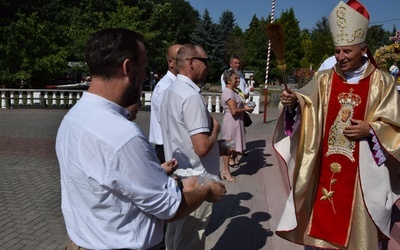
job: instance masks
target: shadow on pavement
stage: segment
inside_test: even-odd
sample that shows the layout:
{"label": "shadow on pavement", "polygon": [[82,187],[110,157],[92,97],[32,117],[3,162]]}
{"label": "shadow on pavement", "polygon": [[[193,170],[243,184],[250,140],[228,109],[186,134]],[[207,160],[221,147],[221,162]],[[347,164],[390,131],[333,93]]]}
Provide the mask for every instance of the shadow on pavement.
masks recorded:
{"label": "shadow on pavement", "polygon": [[251,210],[247,207],[241,206],[241,201],[249,200],[253,198],[253,195],[247,192],[243,192],[236,194],[228,194],[223,197],[219,202],[213,204],[213,211],[210,222],[208,226],[206,231],[206,235],[210,235],[222,225],[227,219],[240,215],[248,214]]}
{"label": "shadow on pavement", "polygon": [[268,167],[272,166],[272,164],[267,164],[266,158],[271,154],[264,154],[264,149],[266,145],[266,140],[257,140],[255,141],[251,141],[247,143],[247,156],[243,156],[239,159],[239,163],[240,167],[232,170],[232,176],[245,175],[255,175],[261,168]]}
{"label": "shadow on pavement", "polygon": [[[264,229],[260,222],[267,221],[272,217],[269,213],[261,212],[254,212],[250,218],[246,216],[240,216],[235,218],[231,220],[226,229],[216,244],[212,249],[214,250],[223,249],[242,249],[251,250],[262,249],[265,245],[267,241],[267,238],[272,236],[273,232],[269,230]],[[241,235],[241,237],[231,237],[235,235]],[[251,228],[252,230],[247,231],[245,230]]]}

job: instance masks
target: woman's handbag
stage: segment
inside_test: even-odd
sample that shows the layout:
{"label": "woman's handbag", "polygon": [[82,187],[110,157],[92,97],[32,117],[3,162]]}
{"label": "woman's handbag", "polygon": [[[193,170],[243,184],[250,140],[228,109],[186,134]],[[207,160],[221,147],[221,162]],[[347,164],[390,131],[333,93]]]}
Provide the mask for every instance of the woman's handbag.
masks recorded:
{"label": "woman's handbag", "polygon": [[244,116],[243,118],[244,122],[244,126],[247,127],[249,127],[252,123],[252,121],[248,113],[246,112],[244,112]]}

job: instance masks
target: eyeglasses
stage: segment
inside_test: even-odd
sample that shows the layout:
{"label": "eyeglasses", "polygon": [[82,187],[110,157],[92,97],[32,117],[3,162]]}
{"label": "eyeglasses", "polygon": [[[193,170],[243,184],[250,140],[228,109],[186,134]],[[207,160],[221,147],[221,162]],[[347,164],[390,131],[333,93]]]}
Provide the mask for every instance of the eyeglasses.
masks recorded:
{"label": "eyeglasses", "polygon": [[195,59],[200,61],[203,62],[207,67],[208,65],[208,58],[196,57],[190,57],[192,58],[187,58],[187,60],[191,59]]}

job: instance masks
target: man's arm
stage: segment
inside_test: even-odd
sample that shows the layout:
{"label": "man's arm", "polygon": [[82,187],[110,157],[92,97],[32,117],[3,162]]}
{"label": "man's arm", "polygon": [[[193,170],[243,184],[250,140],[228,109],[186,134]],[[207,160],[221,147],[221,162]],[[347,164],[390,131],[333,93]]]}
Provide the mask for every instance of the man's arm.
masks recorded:
{"label": "man's arm", "polygon": [[200,157],[204,157],[212,148],[214,144],[217,141],[218,135],[220,131],[220,125],[218,121],[215,118],[211,117],[213,120],[213,125],[211,133],[199,133],[191,136],[191,140],[194,148],[195,153]]}
{"label": "man's arm", "polygon": [[200,187],[196,189],[194,188],[197,182],[197,177],[190,177],[182,179],[183,185],[182,196],[182,200],[178,209],[174,217],[166,221],[170,222],[174,221],[188,215],[199,207],[204,201],[213,202],[219,201],[226,193],[225,187],[223,183],[213,181],[209,181]]}

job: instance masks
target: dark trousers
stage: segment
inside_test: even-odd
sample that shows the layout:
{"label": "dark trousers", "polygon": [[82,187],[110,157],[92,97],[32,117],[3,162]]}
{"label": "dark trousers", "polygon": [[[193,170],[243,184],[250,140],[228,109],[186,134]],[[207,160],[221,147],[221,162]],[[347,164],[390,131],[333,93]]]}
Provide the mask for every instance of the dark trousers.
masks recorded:
{"label": "dark trousers", "polygon": [[161,164],[165,162],[164,149],[163,145],[155,145],[155,149],[156,153],[157,156],[160,161]]}

